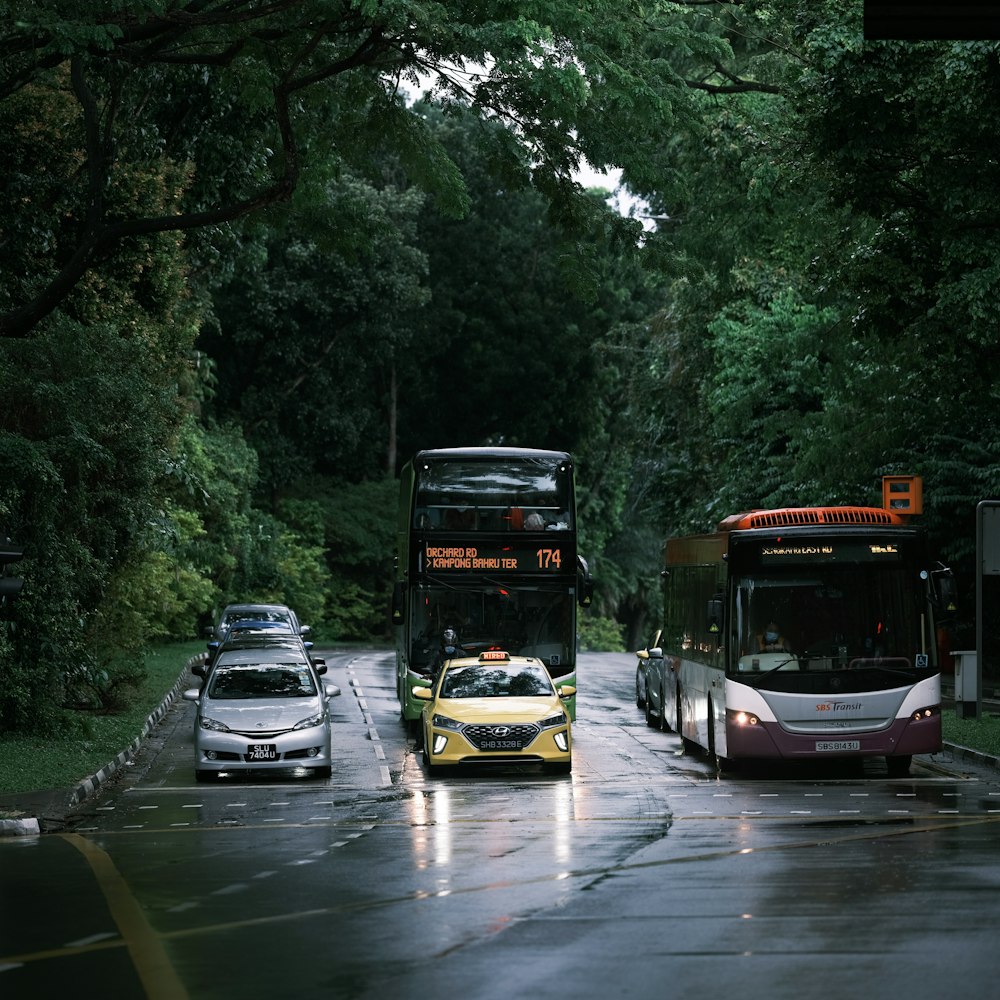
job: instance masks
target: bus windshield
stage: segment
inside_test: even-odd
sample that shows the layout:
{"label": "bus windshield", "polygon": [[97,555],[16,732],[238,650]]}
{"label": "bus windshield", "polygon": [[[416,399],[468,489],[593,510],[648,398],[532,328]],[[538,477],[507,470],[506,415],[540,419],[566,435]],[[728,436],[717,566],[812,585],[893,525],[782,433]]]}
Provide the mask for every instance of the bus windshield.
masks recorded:
{"label": "bus windshield", "polygon": [[516,456],[505,456],[484,461],[473,458],[440,460],[430,459],[419,466],[415,490],[412,527],[423,530],[482,531],[537,530],[569,530],[573,528],[571,467],[557,459]]}
{"label": "bus windshield", "polygon": [[[760,674],[760,686],[789,690],[855,690],[892,686],[892,676],[898,673],[901,683],[911,683],[915,672],[929,669],[933,644],[926,632],[926,620],[914,602],[913,567],[844,564],[780,569],[740,577],[736,585],[736,612],[733,622],[738,653],[734,666],[743,680]],[[802,674],[838,676],[827,685],[803,680]]]}
{"label": "bus windshield", "polygon": [[534,656],[544,662],[555,677],[572,670],[574,643],[574,593],[566,587],[525,586],[506,583],[502,585],[439,586],[430,583],[414,588],[412,596],[410,667],[421,673],[431,673],[441,655],[441,638],[447,628],[457,632],[458,646],[455,655],[473,655],[490,648],[506,650],[512,654]]}

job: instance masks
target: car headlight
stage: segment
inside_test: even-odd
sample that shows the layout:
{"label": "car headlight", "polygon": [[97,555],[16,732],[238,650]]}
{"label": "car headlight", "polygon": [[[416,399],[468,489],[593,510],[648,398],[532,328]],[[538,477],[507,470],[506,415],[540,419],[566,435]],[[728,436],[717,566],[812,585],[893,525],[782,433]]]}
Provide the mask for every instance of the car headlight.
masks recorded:
{"label": "car headlight", "polygon": [[458,731],[462,729],[462,723],[445,716],[436,713],[431,719],[433,727]]}
{"label": "car headlight", "polygon": [[325,713],[320,713],[302,720],[293,727],[293,731],[308,729],[321,725],[323,722],[325,717]]}
{"label": "car headlight", "polygon": [[565,724],[567,719],[564,713],[558,713],[542,720],[537,724],[543,729],[551,728]]}
{"label": "car headlight", "polygon": [[228,726],[221,722],[213,719],[203,717],[200,722],[201,728],[213,731],[226,732],[230,732],[231,731]]}

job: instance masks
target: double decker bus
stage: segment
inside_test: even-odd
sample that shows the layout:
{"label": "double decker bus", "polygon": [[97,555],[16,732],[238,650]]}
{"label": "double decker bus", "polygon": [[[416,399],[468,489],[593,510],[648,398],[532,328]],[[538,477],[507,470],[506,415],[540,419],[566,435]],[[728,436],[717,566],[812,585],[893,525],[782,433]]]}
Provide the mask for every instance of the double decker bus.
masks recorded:
{"label": "double decker bus", "polygon": [[[396,684],[402,719],[409,727],[419,718],[424,702],[412,697],[413,686],[428,686],[442,659],[495,649],[539,658],[559,684],[576,686],[576,607],[590,604],[592,586],[586,564],[577,552],[574,468],[571,456],[563,452],[520,448],[485,447],[434,449],[419,452],[401,471],[396,582],[393,594],[392,619],[397,631]],[[576,717],[576,695],[566,701],[572,719]]]}
{"label": "double decker bus", "polygon": [[954,583],[949,569],[929,562],[923,530],[892,509],[845,506],[759,510],[727,517],[712,534],[669,539],[665,545],[663,657],[657,694],[662,728],[674,728],[686,742],[708,750],[722,769],[741,759],[791,759],[885,756],[890,775],[906,775],[913,755],[941,749],[940,685],[935,620],[940,608],[954,608]]}

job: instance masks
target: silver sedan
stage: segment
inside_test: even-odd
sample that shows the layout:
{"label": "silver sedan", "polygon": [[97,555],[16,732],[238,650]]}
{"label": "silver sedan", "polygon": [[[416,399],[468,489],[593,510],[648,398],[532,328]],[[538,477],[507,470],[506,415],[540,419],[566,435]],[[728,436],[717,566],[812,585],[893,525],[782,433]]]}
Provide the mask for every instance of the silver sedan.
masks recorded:
{"label": "silver sedan", "polygon": [[340,688],[320,681],[326,665],[314,666],[305,655],[293,650],[246,648],[220,653],[202,689],[185,690],[183,698],[196,703],[195,738],[195,776],[200,781],[238,771],[304,769],[319,777],[329,777],[332,769],[329,699],[340,694]]}

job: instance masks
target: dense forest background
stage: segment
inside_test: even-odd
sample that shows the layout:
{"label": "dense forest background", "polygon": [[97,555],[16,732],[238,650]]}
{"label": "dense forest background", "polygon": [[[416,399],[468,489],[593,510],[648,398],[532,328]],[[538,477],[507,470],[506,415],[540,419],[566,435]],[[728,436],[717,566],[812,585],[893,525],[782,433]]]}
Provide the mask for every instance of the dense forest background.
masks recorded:
{"label": "dense forest background", "polygon": [[[581,490],[582,547],[597,582],[593,630],[636,647],[657,621],[660,546],[665,535],[709,528],[733,510],[798,503],[879,502],[882,474],[922,474],[927,523],[938,555],[971,587],[977,501],[1000,494],[997,301],[1000,290],[1000,45],[991,41],[864,41],[861,0],[779,0],[415,3],[404,0],[26,0],[0,3],[0,532],[24,547],[22,592],[0,610],[0,728],[56,723],[68,705],[111,710],[129,700],[143,646],[194,634],[227,600],[270,599],[291,603],[324,641],[386,639],[397,468],[418,448],[499,443],[571,450]],[[584,166],[617,170],[642,209],[626,218],[577,180]]]}

